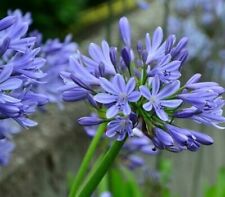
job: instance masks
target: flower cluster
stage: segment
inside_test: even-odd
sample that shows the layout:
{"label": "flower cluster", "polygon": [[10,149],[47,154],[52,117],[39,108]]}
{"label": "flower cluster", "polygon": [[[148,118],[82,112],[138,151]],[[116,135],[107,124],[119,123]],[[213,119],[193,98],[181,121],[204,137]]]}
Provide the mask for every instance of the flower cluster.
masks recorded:
{"label": "flower cluster", "polygon": [[[37,107],[45,105],[48,101],[47,97],[31,90],[35,83],[40,83],[45,74],[41,71],[41,67],[45,64],[45,60],[37,56],[41,48],[34,48],[36,37],[27,36],[27,33],[30,22],[29,14],[24,16],[19,11],[9,12],[10,15],[0,20],[0,108],[1,126],[9,123],[4,123],[3,120],[10,119],[14,120],[24,127],[31,127],[37,125],[36,121],[30,120],[28,116],[34,113]],[[11,133],[9,126],[8,129],[1,128],[0,133],[1,149],[0,160],[0,164],[6,164],[10,153],[14,146],[10,140],[10,135]]]}
{"label": "flower cluster", "polygon": [[119,29],[123,45],[121,49],[114,47],[110,47],[106,41],[102,41],[101,46],[93,43],[89,44],[89,57],[80,53],[79,56],[71,57],[70,64],[72,71],[62,73],[62,77],[65,83],[63,94],[64,101],[72,101],[87,100],[99,116],[97,117],[84,117],[79,120],[79,123],[85,126],[97,125],[106,122],[108,123],[105,134],[111,138],[115,138],[120,141],[126,138],[134,136],[134,130],[138,125],[142,125],[141,129],[144,135],[150,139],[154,145],[153,150],[158,149],[166,149],[170,151],[177,152],[187,149],[191,151],[197,151],[201,144],[208,145],[213,143],[212,138],[205,134],[199,132],[176,126],[174,121],[178,118],[191,119],[198,123],[215,126],[220,128],[219,124],[225,122],[225,118],[222,115],[222,109],[224,102],[221,96],[225,89],[213,82],[199,82],[201,76],[199,73],[195,75],[182,86],[179,80],[181,76],[181,70],[187,58],[188,54],[186,47],[187,43],[187,38],[183,38],[177,42],[175,36],[171,35],[163,41],[163,31],[159,26],[154,32],[151,38],[148,32],[145,37],[145,44],[141,41],[137,42],[136,48],[132,46],[130,25],[126,17],[122,17],[119,22]]}
{"label": "flower cluster", "polygon": [[77,49],[77,44],[73,42],[72,43],[72,39],[71,35],[66,36],[65,41],[61,43],[59,39],[50,39],[45,42],[47,43],[42,44],[41,41],[42,41],[41,36],[42,35],[37,32],[32,33],[38,35],[39,39],[39,45],[41,49],[40,53],[40,57],[44,58],[46,60],[45,65],[44,65],[42,70],[46,73],[46,75],[43,80],[46,83],[40,83],[36,85],[36,91],[47,96],[49,98],[49,102],[54,103],[56,103],[61,109],[63,108],[61,94],[59,89],[63,84],[63,83],[59,75],[60,72],[64,71],[68,71],[70,70],[69,63],[69,57],[75,54]]}

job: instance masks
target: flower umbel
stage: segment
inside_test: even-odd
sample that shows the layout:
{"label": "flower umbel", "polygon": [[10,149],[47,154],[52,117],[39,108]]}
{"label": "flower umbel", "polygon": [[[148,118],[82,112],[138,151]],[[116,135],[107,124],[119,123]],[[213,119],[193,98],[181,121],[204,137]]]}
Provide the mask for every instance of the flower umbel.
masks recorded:
{"label": "flower umbel", "polygon": [[224,88],[213,82],[199,82],[201,74],[194,75],[186,84],[181,85],[180,80],[182,68],[187,58],[188,53],[186,48],[188,39],[185,37],[176,43],[176,37],[170,34],[167,38],[163,39],[163,31],[161,27],[157,27],[151,39],[149,32],[146,34],[144,46],[139,40],[136,48],[132,47],[132,38],[130,25],[126,17],[122,17],[119,22],[119,30],[121,37],[122,47],[118,48],[114,46],[110,46],[106,41],[102,41],[101,47],[96,44],[91,43],[89,47],[89,52],[90,58],[78,52],[79,56],[71,57],[71,72],[61,74],[66,85],[62,88],[64,101],[75,101],[84,99],[90,103],[98,117],[87,117],[79,119],[79,122],[84,125],[92,127],[107,121],[107,127],[105,133],[108,138],[115,138],[119,141],[123,140],[127,137],[130,139],[134,138],[134,130],[139,129],[144,137],[139,138],[140,142],[147,138],[152,144],[147,150],[151,147],[153,151],[157,149],[166,149],[173,152],[179,152],[186,149],[191,151],[195,151],[199,149],[201,145],[209,145],[213,143],[212,138],[205,134],[184,128],[175,125],[175,118],[187,118],[199,123],[223,128],[219,124],[224,123],[225,119],[222,114],[224,103],[222,96],[224,92]]}

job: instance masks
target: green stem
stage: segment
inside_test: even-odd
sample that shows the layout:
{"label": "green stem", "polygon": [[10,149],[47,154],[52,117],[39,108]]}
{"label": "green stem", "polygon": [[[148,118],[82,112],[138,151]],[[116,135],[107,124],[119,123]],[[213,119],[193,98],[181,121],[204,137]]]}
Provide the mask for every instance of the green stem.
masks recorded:
{"label": "green stem", "polygon": [[91,171],[83,185],[81,187],[76,196],[77,197],[84,197],[91,196],[91,195],[94,191],[100,182],[111,166],[113,162],[118,154],[124,143],[126,139],[122,141],[115,141],[112,146],[101,159],[97,161],[96,164]]}
{"label": "green stem", "polygon": [[108,123],[102,123],[99,127],[96,133],[96,134],[92,140],[80,166],[79,170],[77,174],[72,183],[72,186],[69,195],[69,197],[74,197],[77,191],[79,186],[81,183],[83,179],[85,174],[87,173],[88,167],[94,154],[98,144],[106,128],[106,124]]}

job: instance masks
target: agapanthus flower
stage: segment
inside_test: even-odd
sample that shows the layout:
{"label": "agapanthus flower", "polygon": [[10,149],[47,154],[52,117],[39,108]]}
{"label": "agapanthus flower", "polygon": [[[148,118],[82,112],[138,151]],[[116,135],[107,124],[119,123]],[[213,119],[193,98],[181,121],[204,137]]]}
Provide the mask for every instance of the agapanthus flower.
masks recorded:
{"label": "agapanthus flower", "polygon": [[[45,62],[44,58],[38,57],[40,50],[39,48],[34,48],[36,38],[27,35],[29,25],[31,22],[29,14],[23,16],[21,12],[18,10],[14,12],[9,12],[10,15],[0,20],[0,115],[1,119],[0,123],[2,127],[5,123],[4,120],[13,120],[23,127],[32,127],[37,125],[37,123],[28,117],[35,112],[37,107],[44,105],[48,102],[48,98],[46,96],[33,92],[32,88],[33,88],[35,84],[40,83],[45,75],[41,69]],[[5,130],[0,132],[1,145],[0,150],[0,165],[3,165],[7,163],[11,152],[14,146],[11,140],[11,135],[13,134],[10,129],[10,125],[8,125],[8,131]]]}
{"label": "agapanthus flower", "polygon": [[[198,123],[222,128],[220,124],[225,122],[225,119],[222,114],[224,102],[222,95],[225,89],[214,82],[199,82],[200,76],[201,75],[197,74],[190,78],[186,84],[182,85],[180,81],[182,70],[187,59],[188,54],[187,47],[187,37],[184,37],[177,41],[175,35],[169,35],[168,38],[163,39],[163,31],[161,27],[157,27],[151,39],[148,32],[146,35],[146,46],[143,45],[141,41],[137,42],[136,48],[132,47],[133,45],[130,26],[126,17],[122,17],[119,22],[119,31],[121,35],[122,47],[109,46],[106,41],[102,41],[101,47],[96,44],[91,43],[89,47],[89,53],[90,57],[81,54],[72,59],[72,71],[61,74],[65,83],[62,94],[65,101],[74,101],[83,100],[88,101],[97,115],[97,117],[86,117],[79,119],[79,123],[90,127],[92,135],[98,124],[106,122],[105,136],[119,141],[127,139],[128,144],[130,140],[135,139],[135,129],[139,129],[143,136],[135,141],[130,147],[136,147],[140,143],[139,149],[145,150],[149,152],[153,152],[159,149],[166,149],[173,152],[178,152],[185,150],[195,151],[199,149],[201,145],[209,145],[214,142],[208,135],[195,131],[180,127],[175,125],[175,118],[191,119]],[[141,163],[139,159],[136,159],[137,163]],[[146,142],[146,146],[142,143]]]}
{"label": "agapanthus flower", "polygon": [[61,43],[59,39],[50,39],[45,42],[47,43],[42,43],[42,41],[40,38],[39,42],[39,47],[41,48],[40,52],[40,56],[46,60],[44,65],[42,69],[46,74],[46,75],[43,80],[46,83],[40,83],[36,85],[35,89],[36,91],[45,95],[49,98],[49,102],[54,103],[56,103],[60,108],[61,109],[63,108],[62,101],[62,97],[59,88],[63,83],[62,81],[59,73],[63,71],[69,71],[70,69],[69,63],[70,59],[70,55],[71,56],[76,54],[77,46],[77,44],[73,42],[72,43],[72,39],[71,35],[67,35],[64,41],[62,42]]}
{"label": "agapanthus flower", "polygon": [[112,106],[107,110],[106,115],[107,118],[110,118],[121,112],[125,115],[129,115],[131,112],[131,108],[129,104],[129,102],[136,102],[138,101],[140,97],[140,93],[139,92],[134,90],[135,86],[135,80],[134,78],[130,78],[126,85],[124,78],[121,75],[117,74],[112,80],[111,82],[110,82],[104,78],[100,78],[100,84],[106,93],[101,93],[97,94],[94,98],[97,102],[104,104],[112,104]]}
{"label": "agapanthus flower", "polygon": [[152,111],[153,107],[154,109],[154,110],[157,115],[161,120],[168,121],[168,116],[164,110],[164,108],[175,108],[179,106],[182,102],[182,100],[180,99],[171,99],[167,100],[166,98],[174,94],[180,87],[180,83],[179,81],[175,81],[171,83],[166,85],[161,91],[160,88],[160,81],[158,77],[159,76],[155,76],[152,81],[151,84],[151,93],[149,89],[149,88],[145,86],[141,86],[140,89],[142,96],[143,96],[147,99],[148,103],[147,101],[144,105],[143,103],[143,108],[147,111]]}

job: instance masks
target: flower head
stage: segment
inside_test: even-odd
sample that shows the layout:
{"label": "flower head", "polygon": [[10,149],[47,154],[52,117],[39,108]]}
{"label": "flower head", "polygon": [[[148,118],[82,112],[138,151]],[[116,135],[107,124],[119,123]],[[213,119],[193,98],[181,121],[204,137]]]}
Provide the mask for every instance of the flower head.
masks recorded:
{"label": "flower head", "polygon": [[182,100],[180,99],[165,99],[168,97],[174,94],[179,89],[180,85],[179,81],[175,81],[170,84],[167,84],[161,91],[160,88],[160,81],[158,77],[157,76],[152,80],[151,85],[151,92],[148,87],[144,86],[141,86],[140,89],[142,96],[143,96],[147,99],[148,103],[147,101],[144,105],[143,103],[143,108],[147,111],[152,111],[153,108],[155,112],[160,119],[164,121],[168,121],[169,119],[167,113],[163,110],[166,108],[175,108],[179,106],[182,102]]}
{"label": "flower head", "polygon": [[93,98],[98,102],[104,104],[112,104],[112,106],[107,110],[106,115],[107,118],[110,118],[121,112],[125,115],[129,115],[131,112],[131,108],[129,104],[129,102],[134,102],[138,101],[140,97],[140,93],[139,92],[134,90],[136,85],[135,80],[134,78],[130,78],[126,85],[124,78],[121,75],[117,74],[112,80],[111,82],[103,78],[100,78],[100,83],[101,87],[105,90],[105,93],[99,93]]}
{"label": "flower head", "polygon": [[[133,140],[131,147],[146,151],[150,153],[158,149],[165,149],[174,152],[178,152],[185,150],[195,151],[199,149],[201,144],[206,145],[212,144],[213,140],[207,135],[199,132],[175,126],[175,118],[191,119],[198,123],[222,128],[220,124],[225,122],[225,119],[222,114],[224,103],[222,96],[225,89],[214,82],[199,82],[201,74],[197,74],[190,78],[183,86],[179,80],[182,75],[182,69],[188,57],[187,45],[188,39],[184,37],[177,41],[175,35],[169,35],[167,39],[163,39],[163,31],[161,27],[156,28],[151,39],[149,32],[145,36],[145,45],[140,41],[137,42],[136,48],[133,48],[131,42],[131,30],[130,25],[126,17],[122,17],[119,22],[119,31],[121,36],[122,46],[121,48],[109,45],[106,41],[102,41],[101,46],[91,43],[89,46],[89,53],[90,57],[83,55],[79,52],[79,56],[73,57],[73,69],[66,73],[61,74],[64,80],[65,84],[63,88],[63,97],[65,101],[73,101],[84,100],[88,101],[100,118],[86,117],[79,119],[79,123],[91,127],[91,134],[96,129],[96,125],[107,121],[106,137],[122,140],[129,138],[127,143]],[[139,129],[143,135],[139,140],[134,137],[134,130]],[[139,164],[142,162],[136,157],[131,157],[135,163]]]}

